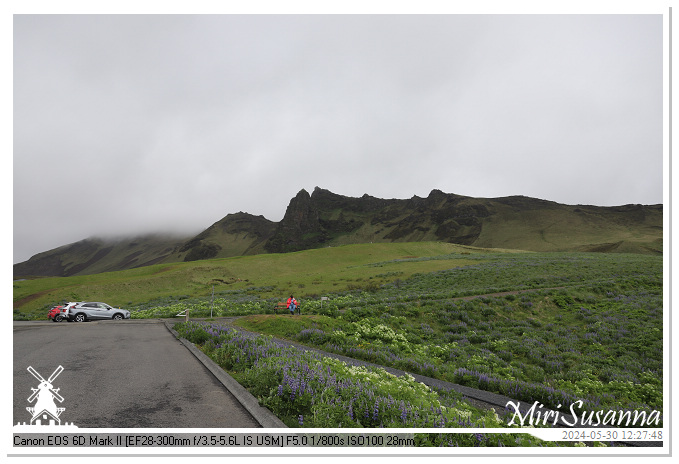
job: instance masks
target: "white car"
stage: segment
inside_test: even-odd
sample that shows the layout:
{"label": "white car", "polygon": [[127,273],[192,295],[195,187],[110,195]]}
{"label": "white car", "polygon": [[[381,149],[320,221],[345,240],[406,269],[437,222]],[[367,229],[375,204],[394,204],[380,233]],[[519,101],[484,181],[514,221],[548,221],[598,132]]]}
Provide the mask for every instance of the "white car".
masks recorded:
{"label": "white car", "polygon": [[130,318],[130,311],[113,307],[105,303],[97,302],[81,302],[69,307],[67,311],[67,321],[83,322],[93,320],[121,320]]}

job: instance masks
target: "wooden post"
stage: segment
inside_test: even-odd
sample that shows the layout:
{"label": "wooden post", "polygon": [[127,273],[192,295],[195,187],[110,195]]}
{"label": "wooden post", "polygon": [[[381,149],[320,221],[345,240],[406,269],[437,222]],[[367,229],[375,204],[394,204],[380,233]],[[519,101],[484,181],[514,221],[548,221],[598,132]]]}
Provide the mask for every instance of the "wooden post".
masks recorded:
{"label": "wooden post", "polygon": [[213,310],[214,292],[214,283],[212,286],[211,309],[210,319],[211,318],[213,317]]}

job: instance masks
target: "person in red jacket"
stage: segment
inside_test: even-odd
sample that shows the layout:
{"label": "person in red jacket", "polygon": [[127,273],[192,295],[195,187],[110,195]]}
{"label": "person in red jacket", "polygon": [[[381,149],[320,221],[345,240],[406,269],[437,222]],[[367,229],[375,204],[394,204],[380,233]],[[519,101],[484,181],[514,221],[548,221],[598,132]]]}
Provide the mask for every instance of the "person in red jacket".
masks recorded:
{"label": "person in red jacket", "polygon": [[290,311],[291,314],[294,314],[295,310],[297,306],[297,302],[293,296],[292,294],[289,299],[287,301],[287,306]]}

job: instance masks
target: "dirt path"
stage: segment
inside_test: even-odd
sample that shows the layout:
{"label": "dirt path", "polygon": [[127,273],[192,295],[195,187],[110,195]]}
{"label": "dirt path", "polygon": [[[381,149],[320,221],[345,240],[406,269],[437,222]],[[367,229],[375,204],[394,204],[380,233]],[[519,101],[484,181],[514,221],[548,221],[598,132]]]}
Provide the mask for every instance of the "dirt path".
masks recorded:
{"label": "dirt path", "polygon": [[13,302],[13,308],[17,308],[44,295],[50,292],[57,290],[59,290],[55,288],[51,288],[53,289],[49,289],[45,290],[32,294]]}

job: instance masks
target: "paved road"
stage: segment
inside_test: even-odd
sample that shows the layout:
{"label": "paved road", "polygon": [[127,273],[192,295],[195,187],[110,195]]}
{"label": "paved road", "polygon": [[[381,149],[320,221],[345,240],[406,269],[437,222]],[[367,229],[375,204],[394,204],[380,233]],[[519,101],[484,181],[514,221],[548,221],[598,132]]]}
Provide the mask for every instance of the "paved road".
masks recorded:
{"label": "paved road", "polygon": [[61,365],[64,369],[52,383],[64,400],[56,405],[65,409],[60,418],[64,422],[72,422],[80,428],[204,428],[260,427],[258,423],[233,396],[168,330],[163,323],[151,321],[101,321],[83,323],[15,322],[13,333],[13,424],[29,422],[31,418],[25,407],[35,405],[28,402],[28,398],[39,383],[26,369],[31,366],[46,379]]}

